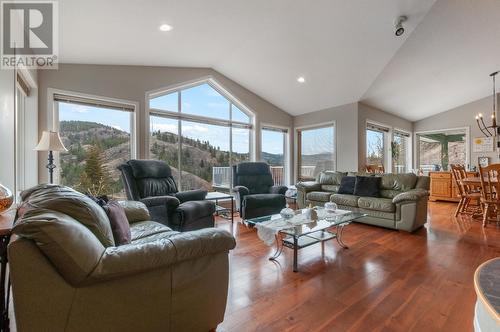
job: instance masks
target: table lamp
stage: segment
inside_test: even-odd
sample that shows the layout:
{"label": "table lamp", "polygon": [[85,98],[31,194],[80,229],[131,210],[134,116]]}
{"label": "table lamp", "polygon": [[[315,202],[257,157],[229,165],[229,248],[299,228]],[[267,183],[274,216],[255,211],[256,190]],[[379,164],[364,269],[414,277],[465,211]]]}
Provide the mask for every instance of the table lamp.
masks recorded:
{"label": "table lamp", "polygon": [[37,151],[49,151],[48,158],[48,163],[46,167],[49,173],[49,181],[52,185],[53,181],[53,171],[56,167],[53,162],[54,161],[53,156],[53,151],[67,151],[67,150],[62,142],[58,132],[50,131],[43,131],[42,137],[37,145],[34,150]]}

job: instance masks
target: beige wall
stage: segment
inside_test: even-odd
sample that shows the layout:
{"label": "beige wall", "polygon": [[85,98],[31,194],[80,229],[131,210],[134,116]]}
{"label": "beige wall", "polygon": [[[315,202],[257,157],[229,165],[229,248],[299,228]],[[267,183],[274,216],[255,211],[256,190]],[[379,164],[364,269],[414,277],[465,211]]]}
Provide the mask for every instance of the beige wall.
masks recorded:
{"label": "beige wall", "polygon": [[[405,131],[411,134],[413,133],[413,123],[407,120],[363,103],[358,103],[358,127],[359,137],[358,152],[359,168],[361,171],[364,167],[366,162],[366,124],[370,121],[386,126],[392,130],[397,129]],[[385,170],[389,172],[390,170]]]}
{"label": "beige wall", "polygon": [[[40,71],[38,75],[39,93],[39,132],[51,127],[49,117],[47,89],[51,88],[111,98],[123,99],[136,102],[140,107],[137,113],[138,141],[145,142],[148,131],[148,126],[145,122],[145,96],[147,92],[211,76],[229,92],[255,113],[256,128],[260,128],[261,123],[272,124],[284,127],[293,127],[293,117],[240,85],[217,72],[208,68],[187,68],[135,66],[95,65],[71,64],[60,64],[58,70],[48,70]],[[46,158],[46,154],[41,155],[39,165],[39,181],[46,181],[47,177],[43,162]],[[138,146],[138,158],[144,158],[146,154],[145,147]],[[260,135],[256,135],[256,152],[260,151]],[[256,158],[259,158],[260,153],[257,153]]]}
{"label": "beige wall", "polygon": [[[358,167],[358,157],[357,153],[358,141],[357,122],[358,124],[358,102],[344,105],[314,112],[301,115],[294,117],[294,128],[313,126],[320,124],[335,122],[336,149],[337,147],[336,155],[337,169],[344,171],[355,171]],[[295,148],[295,154],[297,153],[296,144],[294,144]]]}
{"label": "beige wall", "polygon": [[[424,119],[414,123],[414,132],[447,129],[465,127],[470,128],[469,148],[471,152],[471,160],[469,161],[471,166],[477,166],[478,162],[477,158],[480,156],[487,156],[491,158],[490,162],[497,162],[500,161],[496,152],[484,153],[476,153],[472,152],[472,139],[475,137],[480,137],[484,136],[479,129],[476,123],[475,116],[478,113],[482,113],[485,117],[487,125],[491,125],[492,97],[487,97],[452,109]],[[415,168],[417,161],[415,159]]]}

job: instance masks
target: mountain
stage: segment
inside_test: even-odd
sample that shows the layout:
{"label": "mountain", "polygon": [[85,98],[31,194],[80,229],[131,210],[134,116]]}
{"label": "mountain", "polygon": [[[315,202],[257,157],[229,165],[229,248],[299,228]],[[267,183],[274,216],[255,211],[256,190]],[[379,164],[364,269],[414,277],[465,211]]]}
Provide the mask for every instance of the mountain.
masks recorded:
{"label": "mountain", "polygon": [[283,164],[283,154],[273,154],[266,152],[262,152],[261,157],[262,155],[262,159],[272,166],[282,166]]}
{"label": "mountain", "polygon": [[[60,132],[62,140],[69,151],[61,154],[61,176],[62,183],[69,186],[78,187],[85,169],[86,159],[92,146],[98,145],[103,166],[109,171],[111,179],[111,187],[114,194],[119,193],[123,196],[123,188],[117,166],[130,159],[130,134],[121,130],[95,122],[75,121],[60,121]],[[212,145],[207,141],[202,141],[182,136],[182,151],[181,155],[183,168],[182,189],[196,189],[201,188],[212,189],[212,168],[218,166],[229,167],[230,153]],[[178,148],[179,137],[174,133],[156,131],[150,137],[150,159],[165,160],[171,167],[175,178],[179,180],[179,172],[177,168],[179,155]],[[249,154],[231,153],[233,164],[249,159]]]}
{"label": "mountain", "polygon": [[130,159],[130,134],[121,130],[108,126],[94,122],[76,121],[60,121],[60,132],[61,138],[68,151],[67,153],[61,153],[61,182],[66,185],[78,188],[81,182],[82,175],[85,167],[85,162],[91,146],[98,145],[101,152],[102,165],[107,168],[111,177],[110,181],[111,188],[114,193],[119,193],[123,191],[123,187],[121,183],[120,176],[117,166]]}

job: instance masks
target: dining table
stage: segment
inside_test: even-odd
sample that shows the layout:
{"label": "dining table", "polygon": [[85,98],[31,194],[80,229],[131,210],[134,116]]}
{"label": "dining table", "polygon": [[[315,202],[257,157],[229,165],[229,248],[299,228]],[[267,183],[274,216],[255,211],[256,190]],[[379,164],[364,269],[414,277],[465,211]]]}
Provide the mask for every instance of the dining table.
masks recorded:
{"label": "dining table", "polygon": [[[468,185],[474,187],[481,187],[481,178],[479,177],[468,177],[461,180],[461,181],[464,185]],[[498,182],[498,178],[492,178],[491,181],[492,184],[496,184]],[[484,179],[486,183],[487,181],[488,183],[488,179],[487,177]]]}

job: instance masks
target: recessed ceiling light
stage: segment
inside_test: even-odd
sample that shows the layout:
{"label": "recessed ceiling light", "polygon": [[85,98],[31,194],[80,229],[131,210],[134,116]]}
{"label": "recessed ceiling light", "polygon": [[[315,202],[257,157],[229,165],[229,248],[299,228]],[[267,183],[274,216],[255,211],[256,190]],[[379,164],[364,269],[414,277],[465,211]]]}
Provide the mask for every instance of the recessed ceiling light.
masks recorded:
{"label": "recessed ceiling light", "polygon": [[167,24],[162,24],[159,26],[159,30],[165,32],[171,31],[173,28],[173,27]]}
{"label": "recessed ceiling light", "polygon": [[305,83],[305,78],[301,76],[302,77],[298,77],[297,80],[297,82],[301,83]]}

